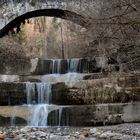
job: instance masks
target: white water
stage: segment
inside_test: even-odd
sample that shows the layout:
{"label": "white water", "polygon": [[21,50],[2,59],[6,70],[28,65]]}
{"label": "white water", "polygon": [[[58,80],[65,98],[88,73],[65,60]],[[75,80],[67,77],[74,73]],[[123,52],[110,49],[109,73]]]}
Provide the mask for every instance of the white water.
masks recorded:
{"label": "white water", "polygon": [[[56,116],[56,120],[58,120],[57,125],[61,126],[62,118],[63,107],[56,106],[50,105],[52,102],[52,90],[51,83],[63,82],[67,85],[73,86],[75,83],[76,82],[83,79],[83,74],[77,73],[78,72],[79,62],[80,59],[73,59],[67,60],[68,64],[68,71],[70,71],[66,74],[60,74],[61,72],[61,59],[55,59],[57,60],[52,60],[53,62],[53,66],[52,73],[54,74],[46,75],[42,76],[42,82],[40,83],[33,83],[27,82],[26,85],[27,100],[27,104],[30,110],[30,114],[28,120],[28,125],[31,126],[40,127],[47,126],[48,124],[48,114],[50,113],[50,108],[52,108],[51,110],[59,110],[59,114]],[[11,125],[14,126],[15,126],[15,119],[18,109],[17,107],[16,107],[13,112],[13,116],[11,119]],[[35,62],[34,60],[34,65],[38,65],[37,64],[37,59]],[[33,68],[35,69],[36,66]]]}
{"label": "white water", "polygon": [[13,113],[11,119],[11,126],[13,126],[14,127],[16,123],[16,115],[18,111],[18,106],[15,106],[13,110]]}
{"label": "white water", "polygon": [[[80,62],[80,59],[78,58],[73,58],[71,59],[67,59],[68,71],[69,72],[73,73],[77,73],[78,71],[79,66]],[[52,60],[53,64],[52,69],[52,74],[60,74],[61,73],[61,69],[62,65],[61,66],[62,59],[54,59]]]}
{"label": "white water", "polygon": [[69,70],[67,71],[72,72],[76,72],[74,73],[78,72],[78,68],[80,61],[80,59],[78,58],[73,58],[69,60],[68,61]]}
{"label": "white water", "polygon": [[83,76],[84,78],[83,74],[77,73],[68,73],[66,74],[54,74],[46,75],[42,76],[41,80],[43,80],[41,81],[47,83],[51,83],[64,82],[66,85],[73,86],[77,81],[82,80],[83,80]]}
{"label": "white water", "polygon": [[51,98],[50,100],[51,96],[51,85],[46,83],[36,83],[37,90],[38,96],[38,104],[50,104]]}
{"label": "white water", "polygon": [[31,107],[31,112],[30,117],[28,123],[29,126],[37,126],[35,127],[42,126],[47,126],[48,124],[48,105],[46,104],[39,104],[37,105],[31,106],[30,109]]}
{"label": "white water", "polygon": [[61,67],[61,59],[55,59],[51,61],[53,61],[52,73],[54,74],[57,73],[60,73]]}
{"label": "white water", "polygon": [[35,93],[35,84],[33,83],[27,82],[26,84],[26,88],[27,100],[27,104],[29,104],[27,105],[32,104],[32,97]]}
{"label": "white water", "polygon": [[63,109],[64,108],[60,108],[59,111],[59,126],[61,126],[62,113]]}
{"label": "white water", "polygon": [[[28,104],[31,111],[28,122],[29,127],[30,126],[37,126],[35,127],[42,126],[47,126],[48,118],[48,107],[51,102],[51,85],[47,83],[33,83],[27,82],[26,85],[27,101],[27,106]],[[31,104],[33,103],[32,100],[33,93],[34,95],[36,90],[37,94],[37,103],[39,104],[33,105]],[[35,98],[35,95],[34,96]]]}

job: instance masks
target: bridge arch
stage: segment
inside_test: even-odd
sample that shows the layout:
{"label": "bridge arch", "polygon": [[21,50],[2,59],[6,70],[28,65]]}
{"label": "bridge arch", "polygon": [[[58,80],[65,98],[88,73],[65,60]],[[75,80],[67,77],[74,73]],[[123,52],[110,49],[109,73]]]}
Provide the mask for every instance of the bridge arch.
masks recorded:
{"label": "bridge arch", "polygon": [[0,30],[0,38],[8,34],[10,30],[11,31],[14,28],[18,26],[20,27],[21,23],[24,23],[26,19],[29,19],[35,17],[43,16],[54,17],[63,19],[71,21],[77,24],[86,28],[86,27],[88,23],[89,22],[87,22],[85,17],[74,12],[68,11],[69,10],[55,9],[40,9],[42,10],[37,10],[29,12],[26,13],[22,15],[17,17],[10,22]]}

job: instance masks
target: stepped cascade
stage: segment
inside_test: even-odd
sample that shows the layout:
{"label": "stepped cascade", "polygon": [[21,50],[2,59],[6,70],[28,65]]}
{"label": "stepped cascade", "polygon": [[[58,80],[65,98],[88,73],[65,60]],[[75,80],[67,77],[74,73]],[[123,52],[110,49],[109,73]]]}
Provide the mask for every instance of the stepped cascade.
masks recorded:
{"label": "stepped cascade", "polygon": [[[69,117],[67,115],[64,121],[62,120],[63,106],[58,106],[54,104],[53,105],[52,97],[52,93],[51,78],[55,78],[53,82],[60,83],[58,82],[62,82],[66,83],[71,81],[71,79],[73,83],[75,79],[82,80],[83,76],[78,73],[78,67],[80,63],[80,59],[76,58],[78,59],[75,59],[67,60],[68,64],[68,72],[65,74],[61,74],[60,72],[61,68],[61,64],[62,60],[60,59],[52,60],[53,64],[52,70],[52,74],[42,76],[42,82],[26,82],[26,88],[27,104],[23,105],[28,107],[30,111],[28,118],[28,126],[33,126],[37,127],[44,126],[52,125],[51,122],[54,125],[61,126],[62,124],[63,121],[63,125],[68,125],[69,123],[67,118]],[[11,125],[14,126],[16,125],[16,115],[18,111],[21,109],[17,106],[14,107],[13,115],[11,118]],[[56,117],[54,118],[53,123],[51,117],[49,118],[49,113],[51,113],[51,111],[55,111],[52,116],[52,117]],[[35,62],[37,61],[33,62],[34,65],[38,65]],[[49,119],[52,121],[49,122],[48,118]],[[54,119],[55,121],[55,123],[54,124]],[[76,76],[79,75],[81,76]],[[49,78],[50,76],[50,80]]]}
{"label": "stepped cascade", "polygon": [[[0,114],[1,118],[0,125],[20,126],[37,127],[60,126],[84,126],[105,125],[116,124],[126,122],[132,122],[139,121],[140,112],[136,112],[139,110],[139,102],[133,103],[128,103],[132,100],[132,96],[128,96],[128,91],[133,92],[133,101],[139,101],[139,97],[137,92],[139,92],[139,88],[135,88],[136,90],[134,91],[132,86],[135,86],[139,87],[139,82],[137,78],[140,75],[132,75],[129,77],[121,77],[117,79],[115,87],[110,80],[103,75],[100,70],[103,68],[104,63],[100,61],[100,62],[93,66],[96,73],[89,73],[91,62],[87,60],[79,58],[75,58],[66,60],[61,59],[49,60],[42,61],[38,59],[32,60],[31,76],[17,77],[19,76],[12,76],[14,80],[12,83],[11,81],[7,82],[10,76],[2,76],[4,82],[0,83],[1,92],[0,97],[1,102]],[[43,72],[39,72],[46,68],[49,73]],[[14,82],[16,79],[22,82]],[[131,83],[135,81],[135,85]],[[121,98],[123,93],[123,98]],[[104,103],[103,105],[99,103]]]}
{"label": "stepped cascade", "polygon": [[[29,117],[29,121],[28,125],[31,126],[47,126],[48,120],[48,107],[51,102],[51,86],[50,84],[42,83],[34,83],[36,84],[30,83],[25,83],[30,86],[26,86],[28,91],[30,92],[30,95],[36,93],[32,93],[32,91],[35,92],[35,87],[36,87],[38,99],[37,101],[37,105],[35,102],[36,105],[32,105],[31,98],[31,96],[29,96],[26,98],[30,101],[29,103],[31,111],[31,113]],[[29,87],[29,90],[28,88]]]}
{"label": "stepped cascade", "polygon": [[[104,76],[100,71],[97,73],[89,73],[90,62],[84,59],[78,58],[75,58],[66,60],[60,59],[55,59],[42,61],[38,59],[34,59],[32,62],[33,66],[31,69],[31,76],[20,77],[14,76],[22,82],[11,82],[13,83],[7,81],[10,76],[6,76],[6,80],[2,79],[6,83],[0,83],[1,92],[0,96],[1,100],[1,105],[0,113],[2,117],[1,125],[22,126],[37,127],[60,126],[86,126],[105,125],[116,124],[126,122],[132,122],[139,121],[139,112],[137,112],[139,109],[139,102],[133,103],[129,103],[132,99],[128,94],[128,90],[133,93],[133,101],[139,101],[139,97],[137,92],[139,92],[139,83],[138,79],[139,75],[133,75],[125,78],[121,77],[116,81],[112,81]],[[45,70],[50,72],[40,74],[38,68],[40,64],[44,66]],[[135,80],[136,91],[132,90],[131,89],[132,84]],[[98,69],[103,67],[98,63]],[[96,80],[97,76],[102,77]],[[112,84],[116,82],[116,87]],[[4,118],[6,109],[6,118]],[[134,115],[136,111],[138,115]],[[83,63],[85,64],[83,68]],[[109,93],[114,93],[112,95]],[[104,103],[103,105],[99,103]],[[134,112],[132,116],[132,111]],[[123,98],[121,98],[123,94]],[[111,103],[113,104],[106,104]]]}
{"label": "stepped cascade", "polygon": [[[31,67],[31,72],[33,75],[37,75],[54,74],[66,74],[71,72],[72,73],[79,73],[92,72],[92,69],[90,69],[91,62],[86,59],[79,58],[65,59],[55,59],[41,60],[36,58],[31,60],[31,64],[32,68]],[[99,67],[100,69],[100,66],[96,66]]]}
{"label": "stepped cascade", "polygon": [[140,29],[139,22],[140,0],[117,0],[113,1],[105,0],[17,0],[0,0],[0,140],[106,140],[140,140],[140,43],[139,39],[140,33]]}
{"label": "stepped cascade", "polygon": [[139,16],[140,6],[140,0],[115,0],[110,2],[110,0],[19,0],[0,0],[0,140],[109,140],[140,140],[140,43],[139,39],[140,35],[140,20]]}

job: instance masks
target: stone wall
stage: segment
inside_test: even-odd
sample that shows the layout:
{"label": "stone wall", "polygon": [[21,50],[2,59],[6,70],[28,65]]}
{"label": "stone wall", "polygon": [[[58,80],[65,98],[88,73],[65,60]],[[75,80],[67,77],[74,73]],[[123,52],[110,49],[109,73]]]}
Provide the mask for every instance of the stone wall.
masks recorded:
{"label": "stone wall", "polygon": [[[93,60],[83,59],[79,59],[78,67],[77,68],[77,72],[82,73],[94,73],[101,72],[102,69],[104,69],[107,63],[106,61],[101,63],[100,61],[97,61],[102,58],[103,59],[102,57],[97,57]],[[31,75],[37,75],[52,74],[53,72],[53,61],[55,60],[48,60],[36,59],[32,59],[31,62]],[[70,72],[69,69],[70,65],[68,61],[68,60],[70,61],[73,59],[67,59],[69,60],[63,59],[61,59],[60,62],[59,61],[57,62],[56,60],[55,65],[54,71],[55,73],[64,74],[68,72]],[[57,70],[58,66],[59,64],[57,64],[60,63],[60,68],[58,72]],[[116,71],[115,68],[114,71]],[[33,63],[35,62],[36,64]]]}
{"label": "stone wall", "polygon": [[[126,103],[134,101],[140,101],[140,83],[139,81],[140,77],[139,73],[134,75],[129,75],[121,77],[116,78],[112,77],[112,79],[110,78],[106,78],[90,80],[83,80],[78,82],[78,81],[72,86],[67,86],[63,83],[60,83],[52,84],[52,100],[54,104],[65,105],[92,105],[98,103]],[[24,104],[27,102],[26,87],[25,83],[0,83],[0,92],[1,90],[0,97],[0,105],[15,105]],[[35,83],[35,78],[34,81]],[[36,99],[37,101],[37,96]]]}
{"label": "stone wall", "polygon": [[[12,62],[11,64],[10,62],[5,64],[5,63],[0,62],[1,63],[0,74],[15,75],[27,76],[28,75],[39,75],[52,74],[53,72],[53,61],[55,60],[46,60],[35,58],[37,59],[25,60],[21,60],[17,63]],[[107,68],[107,61],[103,61],[101,64],[101,60],[99,61],[97,60],[102,59],[104,58],[102,57],[95,57],[95,59],[94,60],[90,60],[81,58],[79,58],[79,64],[78,62],[77,72],[82,73],[100,73],[103,71],[106,76],[108,72],[112,72],[120,70],[118,65],[117,69],[115,65],[109,66]],[[58,67],[59,63],[58,65],[57,59],[56,59],[54,71],[54,73],[64,74],[71,71],[69,71],[70,63],[67,61],[71,61],[73,59],[60,59],[60,67],[59,71],[57,71]],[[90,78],[92,78],[91,76]]]}
{"label": "stone wall", "polygon": [[[86,106],[66,106],[62,107],[62,110],[61,119],[59,115],[59,110],[55,109],[49,113],[48,121],[48,125],[54,126],[52,125],[58,126],[58,124],[62,126],[91,126],[110,125],[124,123],[131,123],[140,122],[140,102],[135,103],[123,104],[125,103],[113,104],[102,104]],[[10,122],[10,117],[14,115],[15,115],[16,123],[18,126],[21,125],[27,125],[27,122],[29,118],[30,108],[26,106],[20,106],[15,109],[18,109],[15,114],[14,109],[14,107],[4,106],[6,107],[0,107],[0,124],[1,126],[6,125],[4,126],[9,126]]]}
{"label": "stone wall", "polygon": [[[140,103],[131,103],[129,104],[104,104],[89,106],[78,106],[64,107],[62,111],[61,118],[60,122],[61,126],[91,126],[110,125],[123,123],[136,122],[140,122]],[[57,119],[53,116],[59,116],[59,112],[55,111],[54,111],[50,113],[49,118],[49,125],[58,125],[58,121],[59,117]]]}
{"label": "stone wall", "polygon": [[125,103],[133,101],[140,101],[140,81],[139,83],[140,75],[138,74],[123,76],[118,77],[106,78],[90,80],[80,81],[76,83],[75,84],[74,86],[70,87],[68,87],[69,90],[66,95],[65,93],[63,96],[64,100],[65,101],[60,103],[64,104],[71,104],[80,105],[87,104],[89,105],[99,103]]}

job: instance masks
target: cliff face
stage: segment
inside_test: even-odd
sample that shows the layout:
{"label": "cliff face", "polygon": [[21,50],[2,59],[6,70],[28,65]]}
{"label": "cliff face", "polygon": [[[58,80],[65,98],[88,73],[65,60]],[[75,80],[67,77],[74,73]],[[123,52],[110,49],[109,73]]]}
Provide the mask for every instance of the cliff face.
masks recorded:
{"label": "cliff face", "polygon": [[23,50],[20,44],[13,42],[13,41],[11,42],[10,38],[2,38],[4,39],[0,39],[0,74],[9,74],[24,75],[29,73],[30,71],[30,60],[26,55]]}

